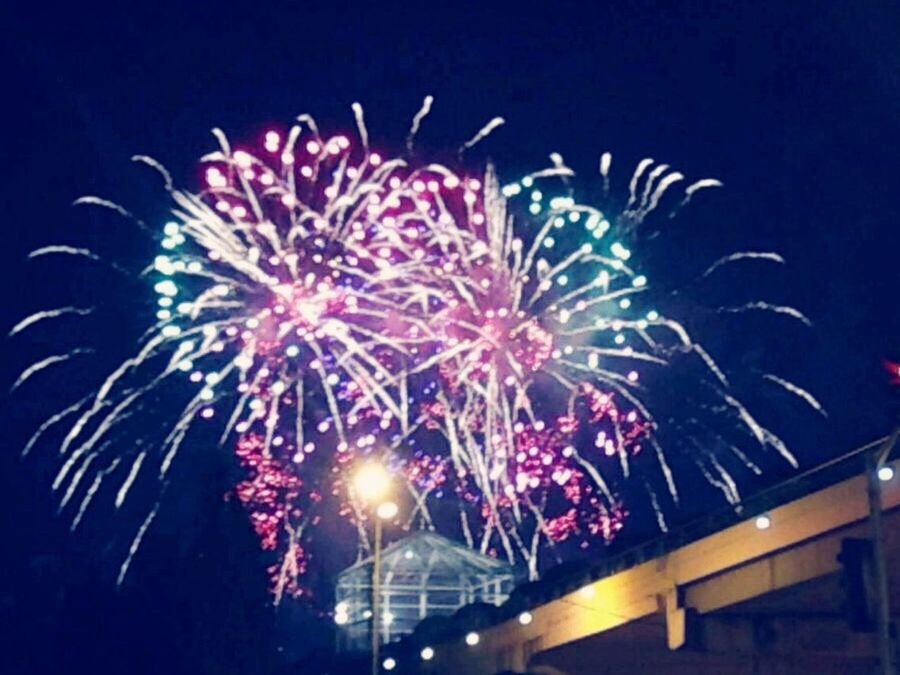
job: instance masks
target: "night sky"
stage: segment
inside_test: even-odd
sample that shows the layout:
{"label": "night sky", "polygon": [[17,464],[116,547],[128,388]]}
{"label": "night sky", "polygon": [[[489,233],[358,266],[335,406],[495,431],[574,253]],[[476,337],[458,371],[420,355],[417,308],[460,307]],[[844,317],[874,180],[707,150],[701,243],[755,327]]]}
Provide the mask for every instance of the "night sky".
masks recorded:
{"label": "night sky", "polygon": [[[98,352],[63,378],[36,379],[3,401],[0,611],[3,639],[0,671],[16,673],[260,673],[279,672],[327,637],[300,606],[270,610],[256,541],[238,504],[223,502],[232,458],[211,446],[180,467],[173,493],[122,591],[113,588],[121,552],[133,532],[99,508],[90,526],[70,537],[49,492],[56,451],[46,446],[20,462],[19,451],[40,420],[79,397],[95,374],[128,355],[155,301],[150,286],[66,262],[27,261],[28,251],[53,242],[88,246],[138,268],[156,253],[156,243],[116,216],[71,207],[72,200],[87,193],[110,197],[153,225],[163,221],[166,204],[156,176],[128,161],[136,153],[154,156],[185,186],[196,186],[198,157],[214,148],[213,125],[237,139],[253,139],[268,122],[284,126],[306,111],[331,131],[353,131],[351,101],[362,102],[375,144],[400,151],[411,118],[427,93],[436,101],[420,135],[420,152],[430,157],[457,146],[496,114],[508,120],[472,161],[494,158],[509,177],[545,164],[548,153],[558,151],[580,175],[592,176],[602,151],[610,149],[619,189],[642,156],[668,162],[691,178],[718,177],[726,187],[701,192],[676,219],[659,218],[647,263],[669,273],[672,286],[688,281],[715,259],[734,250],[777,250],[788,260],[786,267],[729,278],[708,293],[711,306],[751,286],[804,311],[815,323],[812,330],[759,321],[711,339],[738,366],[782,372],[808,387],[831,413],[826,421],[795,405],[778,406],[776,426],[807,468],[887,433],[898,409],[880,361],[900,357],[897,211],[900,98],[900,7],[889,2],[557,2],[549,3],[289,3],[273,2],[62,4],[32,2],[2,9],[5,114],[3,140],[3,331],[30,312],[78,299],[100,306],[108,330],[66,324],[67,340],[93,345]],[[2,377],[4,392],[27,365],[57,348],[59,333],[40,331],[7,340]]]}

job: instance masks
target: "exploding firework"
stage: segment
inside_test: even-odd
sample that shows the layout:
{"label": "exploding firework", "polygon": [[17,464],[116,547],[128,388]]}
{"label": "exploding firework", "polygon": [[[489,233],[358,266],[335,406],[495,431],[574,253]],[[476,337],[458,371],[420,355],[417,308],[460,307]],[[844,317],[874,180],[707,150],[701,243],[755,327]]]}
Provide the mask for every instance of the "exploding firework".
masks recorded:
{"label": "exploding firework", "polygon": [[887,360],[883,362],[884,369],[890,374],[890,382],[895,385],[900,384],[900,363]]}
{"label": "exploding firework", "polygon": [[[724,420],[757,446],[774,448],[793,464],[794,458],[779,437],[756,419],[731,387],[727,374],[677,319],[641,300],[652,286],[617,233],[635,230],[683,176],[645,159],[631,178],[628,205],[616,218],[575,200],[566,188],[572,173],[556,155],[552,166],[501,188],[492,167],[475,177],[434,164],[418,166],[371,151],[361,109],[355,105],[359,143],[339,134],[325,138],[308,115],[286,133],[266,132],[261,153],[235,148],[216,130],[221,149],[203,158],[205,187],[196,193],[176,189],[166,170],[145,156],[135,158],[160,171],[173,204],[171,221],[163,226],[159,254],[143,275],[152,278],[159,307],[137,350],[82,400],[46,419],[26,447],[27,453],[50,428],[69,420],[60,447],[62,465],[52,484],[76,528],[107,479],[118,480],[114,506],[120,508],[140,475],[149,473],[165,490],[173,464],[193,427],[217,422],[221,444],[232,445],[243,474],[231,494],[245,507],[262,546],[276,556],[269,570],[275,599],[303,592],[298,580],[308,564],[307,530],[331,510],[349,520],[359,535],[359,556],[367,552],[366,515],[353,493],[346,469],[374,455],[388,461],[410,495],[405,527],[453,529],[430,511],[445,496],[459,506],[459,531],[471,547],[526,564],[535,577],[544,551],[568,541],[611,540],[627,517],[623,480],[637,474],[649,494],[661,528],[666,525],[649,469],[653,465],[676,502],[678,493],[668,456],[687,445],[703,475],[734,503],[740,498],[734,478],[707,445],[710,437],[751,469],[751,450],[691,416],[658,416],[643,373],[667,369],[678,359],[695,359],[701,371],[692,375],[707,395],[703,413]],[[129,418],[160,403],[162,390],[189,393],[158,437],[128,444]],[[89,308],[69,307],[34,313],[12,329],[16,334],[42,321],[91,312]],[[45,358],[25,370],[13,387],[87,350],[79,349]],[[158,510],[157,499],[134,536],[120,570],[120,583]],[[719,260],[705,274],[742,259],[782,262],[772,253],[739,253]],[[799,311],[756,301],[727,311],[767,310],[805,320]],[[31,254],[97,257],[90,250],[50,245]],[[781,377],[766,379],[821,409],[809,393]],[[719,182],[706,178],[687,187],[681,203]],[[499,125],[494,119],[460,149],[469,149]],[[409,146],[430,106],[430,97],[413,121]],[[85,198],[82,202],[129,212],[103,199]],[[608,186],[609,155],[603,155],[600,173]]]}
{"label": "exploding firework", "polygon": [[[405,435],[407,418],[404,361],[417,353],[419,327],[414,314],[403,311],[418,291],[403,282],[407,266],[420,264],[410,243],[417,235],[417,175],[400,159],[385,160],[369,148],[361,108],[355,106],[361,147],[353,148],[347,136],[322,137],[313,119],[304,115],[288,133],[266,132],[263,154],[232,148],[222,132],[215,130],[221,149],[203,158],[206,188],[196,194],[175,189],[167,171],[146,156],[134,158],[160,171],[173,201],[172,220],[163,227],[160,253],[145,274],[155,279],[158,307],[155,324],[147,330],[138,352],[115,369],[90,396],[48,419],[29,442],[27,452],[47,429],[73,415],[60,448],[64,460],[52,486],[64,492],[61,509],[77,494],[85,475],[95,474],[72,523],[75,528],[106,477],[117,471],[125,473],[115,501],[120,507],[140,473],[153,471],[163,486],[189,431],[200,421],[223,418],[222,442],[232,437],[245,477],[234,494],[246,506],[264,549],[281,551],[280,561],[272,569],[276,598],[287,588],[296,589],[295,576],[304,567],[302,537],[313,507],[328,487],[301,469],[324,447],[330,455],[375,445],[376,435]],[[173,382],[194,392],[154,447],[139,446],[132,456],[110,440],[119,428],[161,388]],[[14,334],[40,321],[91,310],[69,307],[36,313],[16,325]],[[25,369],[15,388],[43,369],[84,352],[77,350],[47,358]],[[156,511],[154,507],[144,521],[120,570],[121,581]],[[32,256],[56,253],[98,258],[88,250],[57,246],[38,250]],[[79,201],[129,213],[111,202],[91,197]]]}
{"label": "exploding firework", "polygon": [[[546,199],[541,186],[556,180],[558,193],[572,172],[554,155],[552,167],[501,188],[490,168],[482,181],[468,180],[473,197],[460,204],[447,195],[435,219],[455,234],[447,247],[416,272],[429,277],[419,283],[437,291],[427,319],[437,347],[417,368],[437,367],[439,375],[428,401],[421,406],[428,428],[443,435],[453,464],[453,486],[459,498],[461,529],[470,546],[526,563],[532,577],[537,577],[542,551],[572,537],[586,547],[592,536],[607,541],[623,526],[623,480],[637,473],[648,492],[661,529],[668,527],[648,468],[654,466],[675,504],[679,493],[668,455],[684,450],[708,481],[720,489],[731,503],[739,502],[738,486],[722,456],[731,455],[750,471],[760,471],[742,447],[748,439],[758,448],[773,448],[794,467],[797,461],[782,440],[756,418],[731,386],[727,374],[679,320],[642,300],[652,285],[632,261],[632,251],[614,235],[634,231],[684,176],[648,159],[640,163],[631,179],[629,200],[623,212],[614,218],[565,194]],[[641,374],[670,368],[675,361],[693,361],[699,365],[679,387],[682,407],[677,416],[657,415]],[[807,321],[792,307],[756,301],[726,311],[764,310]],[[707,270],[706,277],[726,264],[749,259],[782,262],[776,254],[745,252],[723,258]],[[798,396],[821,412],[818,402],[801,387],[769,373],[766,379]],[[680,206],[698,190],[720,185],[715,179],[703,179],[686,187]],[[731,441],[714,430],[723,419],[739,439]],[[706,399],[693,407],[685,392],[700,388]],[[600,171],[607,186],[611,157],[604,154]]]}

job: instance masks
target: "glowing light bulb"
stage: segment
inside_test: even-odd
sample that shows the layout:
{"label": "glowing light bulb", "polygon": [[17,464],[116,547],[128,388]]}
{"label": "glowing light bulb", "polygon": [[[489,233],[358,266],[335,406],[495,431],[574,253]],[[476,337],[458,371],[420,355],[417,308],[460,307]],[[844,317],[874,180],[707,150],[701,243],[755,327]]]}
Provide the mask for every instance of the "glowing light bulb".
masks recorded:
{"label": "glowing light bulb", "polygon": [[390,520],[397,516],[399,509],[398,505],[390,501],[379,504],[376,511],[376,515],[383,520]]}
{"label": "glowing light bulb", "polygon": [[386,494],[390,486],[390,476],[385,468],[380,464],[374,462],[365,465],[359,469],[354,478],[354,485],[359,495],[365,500],[370,501],[378,499]]}

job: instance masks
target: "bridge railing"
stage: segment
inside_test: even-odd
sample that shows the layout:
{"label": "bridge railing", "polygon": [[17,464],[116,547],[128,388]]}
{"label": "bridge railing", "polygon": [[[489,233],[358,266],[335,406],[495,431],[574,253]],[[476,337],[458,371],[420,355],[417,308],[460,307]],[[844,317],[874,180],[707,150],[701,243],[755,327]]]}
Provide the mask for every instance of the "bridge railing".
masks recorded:
{"label": "bridge railing", "polygon": [[511,616],[536,604],[542,603],[574,591],[589,583],[659,557],[732,525],[762,514],[781,505],[863,473],[866,469],[866,456],[883,446],[889,437],[886,436],[796,475],[775,485],[765,488],[742,500],[739,504],[726,506],[694,519],[652,540],[643,542],[605,559],[584,563],[570,574],[550,574],[543,579],[519,588],[504,608],[503,614]]}

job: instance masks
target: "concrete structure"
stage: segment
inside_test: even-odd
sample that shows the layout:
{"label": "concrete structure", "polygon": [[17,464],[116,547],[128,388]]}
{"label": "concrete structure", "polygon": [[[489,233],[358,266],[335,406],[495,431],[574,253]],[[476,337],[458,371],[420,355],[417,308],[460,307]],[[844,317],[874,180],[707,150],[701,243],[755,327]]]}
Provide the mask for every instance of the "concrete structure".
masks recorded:
{"label": "concrete structure", "polygon": [[[768,510],[769,528],[759,529],[755,516],[530,608],[530,622],[525,625],[514,616],[480,631],[478,644],[470,647],[460,638],[465,627],[450,639],[428,641],[435,654],[427,663],[416,656],[422,645],[413,642],[405,652],[395,653],[396,672],[490,674],[507,670],[550,675],[645,673],[775,674],[780,673],[875,673],[878,655],[875,632],[855,632],[848,624],[846,602],[864,602],[864,590],[848,595],[842,581],[841,551],[844,540],[870,537],[867,474],[861,473]],[[885,553],[890,601],[895,621],[900,615],[900,465],[893,463],[894,477],[881,483]],[[870,586],[871,567],[866,567],[865,584]]]}

